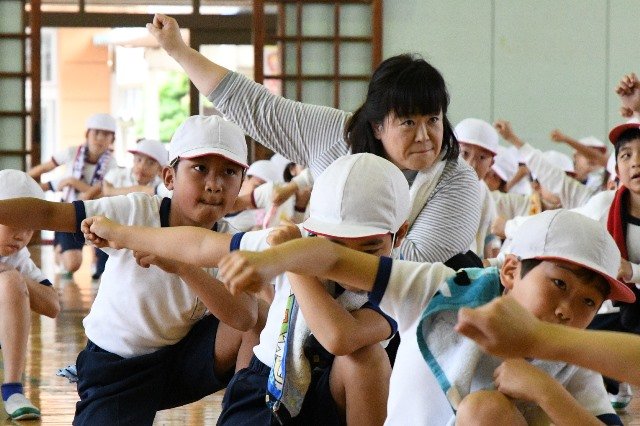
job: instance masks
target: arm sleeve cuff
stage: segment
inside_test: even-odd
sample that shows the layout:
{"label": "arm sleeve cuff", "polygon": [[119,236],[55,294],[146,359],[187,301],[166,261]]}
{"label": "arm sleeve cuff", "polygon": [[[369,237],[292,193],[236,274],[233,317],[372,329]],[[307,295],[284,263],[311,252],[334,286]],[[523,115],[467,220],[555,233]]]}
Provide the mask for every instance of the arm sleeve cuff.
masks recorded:
{"label": "arm sleeve cuff", "polygon": [[40,281],[39,283],[46,286],[52,286],[52,283],[47,279]]}
{"label": "arm sleeve cuff", "polygon": [[630,281],[634,283],[640,283],[640,265],[630,262],[632,270],[632,276]]}
{"label": "arm sleeve cuff", "polygon": [[232,252],[240,249],[240,244],[245,233],[246,232],[240,232],[233,235],[231,240],[229,250],[230,248],[230,252]]}
{"label": "arm sleeve cuff", "polygon": [[373,305],[371,302],[368,302],[360,308],[364,308],[373,310],[383,316],[385,319],[389,324],[391,328],[391,334],[386,338],[389,339],[394,336],[397,331],[398,327],[397,322],[392,318],[381,310],[378,306]]}
{"label": "arm sleeve cuff", "polygon": [[80,233],[82,236],[81,229],[81,225],[82,221],[86,218],[86,211],[85,206],[83,201],[77,200],[79,201],[74,201],[72,204],[74,205],[76,216],[76,233]]}
{"label": "arm sleeve cuff", "polygon": [[369,295],[369,300],[373,305],[377,306],[379,305],[387,287],[389,280],[391,272],[392,263],[392,259],[388,257],[382,256],[380,260],[376,277],[372,290]]}
{"label": "arm sleeve cuff", "polygon": [[215,105],[219,99],[225,92],[227,86],[232,78],[233,74],[235,74],[233,71],[229,71],[212,91],[208,94],[207,98]]}
{"label": "arm sleeve cuff", "polygon": [[608,414],[604,414],[597,416],[598,419],[606,425],[621,425],[623,424],[621,420],[618,415],[611,413],[606,413]]}

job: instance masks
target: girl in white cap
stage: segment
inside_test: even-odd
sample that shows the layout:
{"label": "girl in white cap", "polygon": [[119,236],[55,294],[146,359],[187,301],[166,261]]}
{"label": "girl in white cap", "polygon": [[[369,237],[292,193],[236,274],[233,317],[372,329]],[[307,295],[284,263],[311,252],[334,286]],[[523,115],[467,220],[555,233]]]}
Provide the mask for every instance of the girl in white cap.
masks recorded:
{"label": "girl in white cap", "polygon": [[471,168],[458,159],[459,147],[447,115],[449,96],[441,73],[423,59],[409,54],[394,56],[382,62],[373,74],[364,103],[354,113],[292,101],[272,94],[264,87],[211,61],[183,42],[175,19],[158,13],[147,27],[165,50],[181,65],[197,88],[212,101],[217,110],[236,123],[253,139],[294,162],[307,165],[315,178],[337,158],[352,153],[369,152],[388,159],[404,172],[411,188],[411,213],[409,219],[409,233],[400,246],[404,258],[419,261],[445,261],[468,250],[476,234],[480,215],[480,203],[477,177]]}
{"label": "girl in white cap", "polygon": [[[117,167],[117,163],[112,155],[110,148],[115,140],[116,122],[112,115],[100,113],[90,116],[86,123],[86,142],[82,145],[69,147],[61,150],[54,154],[51,160],[33,168],[28,174],[37,181],[43,173],[48,172],[62,165],[67,165],[65,178],[48,182],[41,183],[42,190],[62,191],[62,202],[72,202],[79,199],[91,199],[96,197],[100,192],[104,177],[110,169]],[[53,240],[63,268],[70,275],[81,267],[82,260],[82,250],[83,242],[76,240],[72,234],[56,232]],[[96,256],[102,256],[102,252],[96,251]]]}
{"label": "girl in white cap", "polygon": [[[30,330],[31,312],[55,318],[60,310],[60,306],[57,294],[51,283],[31,259],[27,246],[33,234],[33,230],[20,227],[0,225],[0,338],[3,360],[4,380],[1,388],[5,411],[14,420],[38,419],[41,412],[25,397],[22,384],[26,363],[28,338]],[[44,200],[44,192],[34,180],[22,171],[8,169],[0,171],[0,200],[5,200],[23,197],[33,197]]]}

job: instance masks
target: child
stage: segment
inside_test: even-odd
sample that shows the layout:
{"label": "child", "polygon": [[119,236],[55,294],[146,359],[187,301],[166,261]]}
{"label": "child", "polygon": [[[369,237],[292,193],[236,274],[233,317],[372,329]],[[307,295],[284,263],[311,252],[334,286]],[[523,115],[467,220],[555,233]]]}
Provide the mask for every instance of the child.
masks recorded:
{"label": "child", "polygon": [[135,148],[127,151],[134,155],[133,164],[132,168],[118,168],[110,170],[105,176],[102,185],[102,196],[124,195],[133,192],[142,192],[152,195],[156,194],[159,186],[162,184],[161,174],[162,170],[168,163],[168,153],[166,148],[160,141],[148,139],[143,139],[138,141]]}
{"label": "child", "polygon": [[[512,298],[500,297],[485,305],[474,309],[466,308],[459,309],[456,331],[474,340],[486,351],[497,356],[512,358],[517,357],[534,357],[543,359],[560,360],[572,363],[640,386],[640,369],[636,363],[640,354],[640,337],[627,333],[586,330],[540,321]],[[615,351],[610,350],[615,347]]]}
{"label": "child", "polygon": [[[113,250],[104,247],[109,256],[96,298],[89,314],[83,322],[89,343],[77,358],[78,388],[80,400],[77,404],[74,425],[152,424],[156,411],[190,403],[225,387],[232,374],[242,335],[238,330],[249,330],[256,323],[257,311],[256,301],[245,294],[234,298],[208,271],[151,255],[147,251]],[[173,193],[172,199],[138,193],[71,203],[54,203],[32,199],[0,201],[0,224],[78,233],[81,221],[88,215],[103,214],[125,223],[157,227],[194,226],[226,232],[228,225],[219,221],[232,206],[240,188],[246,166],[247,148],[243,132],[236,126],[218,117],[192,116],[176,130],[170,145],[170,166],[163,168],[164,183]]]}
{"label": "child", "polygon": [[575,171],[575,179],[582,183],[594,191],[600,191],[603,178],[602,177],[607,160],[607,148],[605,144],[594,136],[588,136],[577,140],[565,134],[556,128],[550,134],[552,141],[560,143],[565,143],[574,149],[573,159]]}
{"label": "child", "polygon": [[481,258],[485,258],[485,243],[492,239],[490,228],[497,215],[495,205],[489,189],[484,181],[494,162],[494,158],[498,152],[499,140],[498,134],[491,124],[479,119],[467,118],[458,123],[454,130],[460,145],[460,157],[475,170],[479,180],[482,207],[479,227],[474,243],[470,248]]}
{"label": "child", "polygon": [[[48,172],[64,164],[67,165],[66,177],[60,180],[41,183],[43,190],[63,191],[62,202],[72,202],[76,200],[88,200],[96,197],[101,189],[103,178],[110,169],[118,167],[111,153],[110,148],[115,139],[116,121],[110,114],[94,114],[87,119],[86,126],[86,141],[83,145],[68,147],[54,154],[51,160],[32,169],[28,174],[35,179],[39,179],[42,173]],[[54,242],[64,270],[71,274],[80,268],[82,261],[82,249],[83,243],[74,238],[73,234],[56,232],[54,238]],[[96,256],[103,256],[102,252],[96,249]]]}
{"label": "child", "polygon": [[441,264],[417,263],[380,258],[346,249],[323,240],[295,240],[260,253],[235,252],[220,262],[220,272],[232,292],[250,290],[284,270],[329,278],[369,292],[371,301],[397,320],[401,343],[391,380],[387,424],[446,424],[455,412],[457,424],[521,424],[543,420],[557,424],[595,424],[598,419],[608,424],[621,424],[608,400],[600,375],[563,363],[519,359],[503,360],[483,354],[475,344],[457,336],[454,330],[458,308],[478,306],[499,296],[502,290],[541,320],[583,328],[587,326],[605,298],[628,302],[634,300],[634,295],[624,284],[616,280],[620,254],[613,239],[600,224],[576,213],[554,209],[530,218],[526,227],[514,237],[512,249],[501,269],[464,269],[457,273]]}
{"label": "child", "polygon": [[[275,296],[249,368],[239,371],[228,386],[219,423],[224,424],[268,424],[279,419],[287,424],[290,416],[295,424],[340,424],[345,423],[382,424],[386,415],[385,406],[390,369],[389,360],[379,342],[390,337],[395,332],[395,322],[368,303],[366,294],[347,291],[338,283],[324,283],[308,277],[281,275],[275,282]],[[364,153],[340,157],[317,178],[312,192],[310,217],[302,226],[322,240],[330,240],[342,245],[379,256],[390,254],[406,233],[410,205],[408,184],[399,169],[387,160],[372,154]],[[215,265],[232,248],[265,249],[268,230],[237,234],[233,237],[192,228],[158,229],[119,226],[100,218],[88,218],[83,225],[88,238],[98,241],[105,239],[112,245],[128,247],[153,247],[154,254],[202,265]],[[279,229],[300,236],[298,228],[294,226]],[[285,382],[280,389],[270,378],[270,371],[273,378]],[[175,245],[157,243],[168,240],[181,242]],[[288,334],[283,332],[285,326],[296,329]],[[285,356],[280,353],[285,341]],[[283,317],[292,319],[283,324]],[[290,397],[292,391],[297,397]]]}
{"label": "child", "polygon": [[[0,225],[0,339],[3,358],[4,380],[1,390],[5,409],[8,415],[14,420],[36,419],[40,417],[40,411],[25,397],[21,381],[25,369],[28,337],[30,332],[31,312],[55,318],[60,310],[58,297],[50,282],[33,262],[26,247],[33,234],[33,230],[25,227]],[[5,200],[22,197],[31,197],[44,199],[44,193],[38,184],[24,172],[16,170],[1,170],[0,175],[0,199]]]}

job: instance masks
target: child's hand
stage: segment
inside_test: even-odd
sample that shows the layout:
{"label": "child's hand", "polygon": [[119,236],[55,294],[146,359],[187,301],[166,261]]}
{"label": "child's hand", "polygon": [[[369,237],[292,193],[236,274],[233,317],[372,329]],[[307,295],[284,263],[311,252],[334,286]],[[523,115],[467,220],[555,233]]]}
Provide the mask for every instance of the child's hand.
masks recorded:
{"label": "child's hand", "polygon": [[273,229],[269,234],[267,238],[267,242],[270,246],[274,246],[294,239],[301,238],[300,228],[292,222],[286,219],[281,222],[281,224],[273,228]]}
{"label": "child's hand", "polygon": [[156,266],[168,273],[175,274],[179,274],[181,269],[186,265],[180,262],[171,260],[151,254],[145,252],[137,251],[133,251],[134,258],[136,259],[136,263],[140,266],[144,268],[148,268],[152,265]]}
{"label": "child's hand", "polygon": [[187,47],[181,36],[179,27],[176,20],[166,15],[160,14],[155,14],[152,23],[145,24],[148,30],[159,43],[162,48],[171,56],[180,50]]}
{"label": "child's hand", "polygon": [[545,372],[527,362],[521,358],[506,359],[494,372],[494,382],[496,389],[511,398],[537,403],[539,400],[539,395],[559,384]]}
{"label": "child's hand", "polygon": [[550,134],[550,137],[552,141],[557,142],[562,142],[566,141],[567,138],[565,134],[563,133],[558,129],[554,129]]}
{"label": "child's hand", "polygon": [[81,230],[86,240],[90,242],[95,246],[100,248],[107,247],[118,249],[124,248],[114,240],[117,231],[122,225],[112,221],[103,216],[93,216],[83,220],[81,224]]}
{"label": "child's hand", "polygon": [[505,238],[505,234],[506,220],[504,217],[500,216],[496,216],[491,224],[490,230],[491,234],[495,235],[501,238]]}
{"label": "child's hand", "polygon": [[625,259],[621,258],[621,264],[620,264],[617,278],[623,281],[628,282],[632,279],[633,275],[633,271],[630,262]]}
{"label": "child's hand", "polygon": [[272,195],[272,204],[279,207],[286,201],[295,193],[297,186],[291,182],[281,185],[274,185]]}
{"label": "child's hand", "polygon": [[497,130],[501,137],[507,141],[511,141],[515,136],[510,122],[506,120],[497,120],[494,124],[495,129]]}
{"label": "child's hand", "polygon": [[270,260],[264,252],[235,251],[225,256],[220,262],[219,267],[220,279],[226,286],[233,295],[243,292],[257,293],[262,289],[262,285],[269,282],[283,271],[277,269],[272,259]]}
{"label": "child's hand", "polygon": [[619,95],[622,104],[620,110],[621,115],[624,117],[632,117],[636,112],[640,112],[640,83],[635,73],[631,73],[624,76],[616,87],[615,91]]}
{"label": "child's hand", "polygon": [[455,327],[457,332],[472,339],[484,350],[494,355],[502,357],[522,357],[531,356],[531,348],[535,345],[539,338],[541,322],[515,300],[508,296],[503,296],[475,309],[465,308],[460,309],[458,313],[458,321]]}

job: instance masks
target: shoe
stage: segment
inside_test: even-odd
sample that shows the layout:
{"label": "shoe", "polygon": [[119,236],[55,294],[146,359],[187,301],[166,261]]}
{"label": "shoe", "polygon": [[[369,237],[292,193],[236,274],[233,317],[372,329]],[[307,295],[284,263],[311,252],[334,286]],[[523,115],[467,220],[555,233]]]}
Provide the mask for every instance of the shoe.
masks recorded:
{"label": "shoe", "polygon": [[628,383],[619,383],[619,390],[617,394],[609,394],[610,401],[612,406],[615,410],[624,410],[630,403],[633,397],[633,393],[631,387]]}
{"label": "shoe", "polygon": [[38,419],[41,415],[39,409],[32,404],[22,393],[14,393],[4,403],[5,409],[8,415],[14,420]]}

